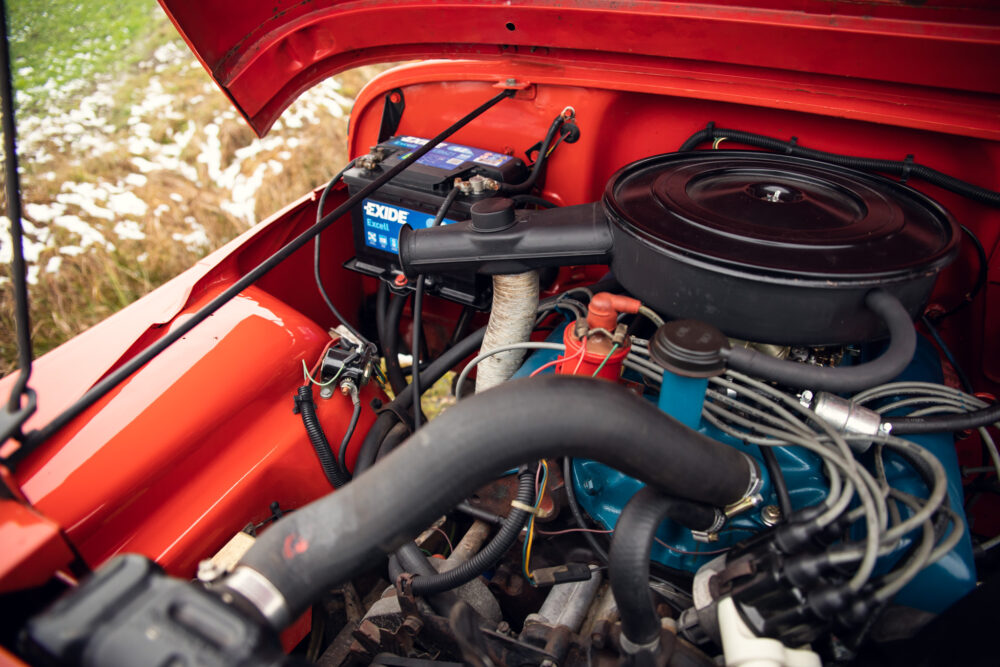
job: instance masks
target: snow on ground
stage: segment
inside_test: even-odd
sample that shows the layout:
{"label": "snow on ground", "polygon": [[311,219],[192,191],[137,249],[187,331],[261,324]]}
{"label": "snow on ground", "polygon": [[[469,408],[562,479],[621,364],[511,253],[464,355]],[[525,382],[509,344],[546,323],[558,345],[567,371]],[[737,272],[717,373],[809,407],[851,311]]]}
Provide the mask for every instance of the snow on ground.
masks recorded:
{"label": "snow on ground", "polygon": [[[219,208],[247,227],[255,224],[256,195],[267,177],[281,172],[301,142],[293,135],[305,126],[344,118],[354,101],[340,93],[340,83],[332,78],[309,90],[285,112],[268,137],[225,154],[222,137],[224,125],[243,122],[231,108],[217,103],[222,94],[205,74],[198,93],[184,98],[174,92],[173,77],[200,76],[201,67],[181,43],[173,41],[155,50],[150,59],[138,65],[145,87],[133,95],[123,125],[114,103],[128,83],[107,78],[56,85],[52,79],[38,89],[20,93],[20,100],[45,99],[47,108],[67,111],[18,118],[18,147],[22,169],[22,190],[49,192],[46,200],[24,202],[25,252],[30,283],[37,283],[40,271],[57,274],[64,258],[100,249],[113,252],[119,243],[144,241],[148,226],[172,215],[178,220],[187,202],[182,194],[170,193],[168,202],[147,202],[143,191],[157,175],[178,176],[199,188],[211,186],[223,194]],[[204,226],[192,217],[183,218],[188,232],[172,234],[173,239],[193,251],[209,251],[210,242]],[[121,178],[86,174],[86,163],[105,158],[129,170]],[[0,261],[8,262],[11,256],[10,221],[0,217]],[[51,166],[60,161],[83,172],[74,180],[65,180],[53,191],[51,184],[59,178]],[[211,107],[222,109],[199,123],[190,112],[194,105],[215,103]]]}

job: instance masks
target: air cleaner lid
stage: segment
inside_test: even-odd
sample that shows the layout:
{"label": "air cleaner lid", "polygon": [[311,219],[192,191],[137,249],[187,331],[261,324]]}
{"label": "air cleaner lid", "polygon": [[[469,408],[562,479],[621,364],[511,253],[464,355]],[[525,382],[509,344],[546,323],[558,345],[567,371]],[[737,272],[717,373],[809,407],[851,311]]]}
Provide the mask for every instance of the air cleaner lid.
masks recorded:
{"label": "air cleaner lid", "polygon": [[888,179],[813,160],[751,151],[701,151],[657,156],[636,162],[619,171],[609,184],[603,201],[613,223],[660,252],[676,258],[691,258],[763,277],[844,281],[900,278],[943,268],[957,252],[957,236],[953,220],[939,205],[917,192]]}

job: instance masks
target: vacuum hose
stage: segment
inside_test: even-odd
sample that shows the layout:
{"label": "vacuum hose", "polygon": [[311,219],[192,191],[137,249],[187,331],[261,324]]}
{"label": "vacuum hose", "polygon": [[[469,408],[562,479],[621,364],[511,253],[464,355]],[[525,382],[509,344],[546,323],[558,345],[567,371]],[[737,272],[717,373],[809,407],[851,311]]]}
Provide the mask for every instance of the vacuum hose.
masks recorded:
{"label": "vacuum hose", "polygon": [[428,424],[381,461],[340,490],[304,506],[273,524],[257,541],[222,585],[255,605],[274,627],[283,628],[303,612],[320,592],[350,579],[385,557],[485,483],[514,466],[548,457],[569,456],[586,458],[605,463],[670,495],[721,508],[742,498],[756,486],[760,475],[754,462],[739,451],[693,431],[618,385],[569,376],[518,379],[466,400]]}
{"label": "vacuum hose", "polygon": [[895,296],[881,289],[875,289],[867,294],[865,300],[866,306],[883,320],[890,334],[890,344],[883,354],[875,360],[851,366],[835,367],[822,367],[781,360],[745,347],[719,350],[729,367],[753,376],[775,381],[788,386],[836,393],[855,392],[893,380],[907,367],[912,360],[916,345],[916,333],[909,313]]}
{"label": "vacuum hose", "polygon": [[658,527],[664,519],[670,518],[695,530],[705,530],[713,525],[715,518],[715,509],[665,496],[655,489],[647,486],[639,490],[626,505],[615,527],[609,557],[609,577],[611,587],[621,618],[624,649],[630,654],[644,650],[655,651],[659,644],[661,629],[660,620],[652,601],[649,588],[651,547]]}

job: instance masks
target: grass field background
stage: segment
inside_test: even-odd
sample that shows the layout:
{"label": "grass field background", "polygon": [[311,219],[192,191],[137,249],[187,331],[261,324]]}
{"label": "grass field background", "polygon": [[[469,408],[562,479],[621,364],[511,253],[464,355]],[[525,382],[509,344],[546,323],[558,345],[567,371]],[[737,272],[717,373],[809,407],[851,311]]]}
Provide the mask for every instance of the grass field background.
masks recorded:
{"label": "grass field background", "polygon": [[[120,309],[191,265],[199,258],[329,178],[345,161],[347,117],[357,91],[379,68],[353,70],[328,80],[297,99],[263,141],[256,138],[181,40],[157,4],[149,0],[8,0],[13,69],[17,101],[18,137],[34,350],[36,357]],[[9,221],[3,216],[0,229],[0,376],[14,370],[16,363],[12,296],[9,277],[10,252]]]}

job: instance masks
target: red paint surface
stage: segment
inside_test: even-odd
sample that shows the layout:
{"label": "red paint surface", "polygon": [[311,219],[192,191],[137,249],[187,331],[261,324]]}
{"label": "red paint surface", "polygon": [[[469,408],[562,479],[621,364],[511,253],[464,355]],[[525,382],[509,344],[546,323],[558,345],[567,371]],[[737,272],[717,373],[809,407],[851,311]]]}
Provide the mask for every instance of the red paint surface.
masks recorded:
{"label": "red paint surface", "polygon": [[916,7],[894,2],[843,3],[826,0],[761,0],[737,3],[709,0],[700,3],[531,0],[474,0],[377,2],[372,0],[247,2],[229,0],[201,3],[159,0],[203,64],[259,133],[264,134],[285,107],[307,88],[340,70],[368,63],[436,58],[472,58],[488,61],[475,69],[492,73],[513,61],[616,69],[624,79],[631,72],[687,69],[691,63],[704,64],[704,74],[761,79],[765,69],[802,74],[799,86],[828,79],[853,78],[992,94],[1000,93],[1000,81],[991,71],[1000,58],[1000,12],[987,2],[936,2],[934,7]]}

